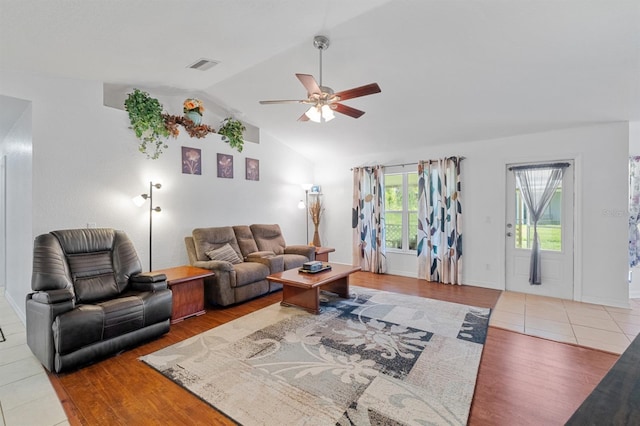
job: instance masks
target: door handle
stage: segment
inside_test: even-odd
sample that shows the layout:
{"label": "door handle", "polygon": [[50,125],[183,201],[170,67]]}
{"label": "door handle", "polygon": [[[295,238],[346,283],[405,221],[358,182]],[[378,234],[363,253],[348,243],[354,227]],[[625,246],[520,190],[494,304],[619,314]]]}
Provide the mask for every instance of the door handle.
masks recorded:
{"label": "door handle", "polygon": [[513,235],[512,232],[508,232],[505,234],[509,237],[511,237]]}

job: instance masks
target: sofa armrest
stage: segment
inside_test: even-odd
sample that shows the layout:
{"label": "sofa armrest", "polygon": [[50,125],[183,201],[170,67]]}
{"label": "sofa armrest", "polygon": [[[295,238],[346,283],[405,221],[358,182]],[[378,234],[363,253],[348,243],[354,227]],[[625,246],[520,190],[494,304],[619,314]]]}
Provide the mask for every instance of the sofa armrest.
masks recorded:
{"label": "sofa armrest", "polygon": [[71,302],[69,310],[73,309],[74,305],[75,305],[74,301],[75,297],[73,292],[69,289],[58,289],[54,290],[40,291],[30,294],[30,299],[37,303],[50,305],[68,302]]}
{"label": "sofa armrest", "polygon": [[165,274],[159,273],[155,274],[149,273],[143,273],[135,275],[130,277],[130,282],[143,283],[152,283],[166,281],[167,278]]}
{"label": "sofa armrest", "polygon": [[296,254],[301,255],[307,257],[310,261],[315,259],[315,246],[299,245],[293,245],[285,247],[285,254]]}
{"label": "sofa armrest", "polygon": [[55,290],[41,291],[33,293],[27,294],[25,303],[26,313],[26,333],[27,343],[32,352],[45,367],[50,371],[54,371],[54,364],[55,350],[52,326],[55,320],[60,315],[72,311],[75,307],[75,300],[73,292],[69,289],[59,289]]}
{"label": "sofa armrest", "polygon": [[231,262],[214,260],[210,260],[208,261],[198,261],[194,262],[192,266],[217,271],[223,271],[230,272],[235,270]]}
{"label": "sofa armrest", "polygon": [[272,251],[258,251],[251,253],[246,256],[246,259],[249,260],[253,258],[266,258],[275,256],[275,253]]}
{"label": "sofa armrest", "polygon": [[130,279],[131,288],[136,291],[143,292],[154,292],[169,288],[168,287],[166,274],[158,274],[144,273],[131,276]]}
{"label": "sofa armrest", "polygon": [[253,258],[250,254],[245,261],[250,262],[260,263],[265,265],[269,268],[270,274],[284,271],[284,260],[283,256],[275,256],[275,255],[268,257],[262,257],[254,256]]}

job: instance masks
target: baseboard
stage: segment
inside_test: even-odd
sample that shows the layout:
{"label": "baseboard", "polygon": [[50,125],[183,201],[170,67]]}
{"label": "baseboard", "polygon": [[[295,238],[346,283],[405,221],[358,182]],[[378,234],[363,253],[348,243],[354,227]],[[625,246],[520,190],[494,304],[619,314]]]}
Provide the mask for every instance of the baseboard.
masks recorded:
{"label": "baseboard", "polygon": [[24,313],[19,309],[20,305],[15,302],[9,293],[5,291],[4,295],[6,300],[12,308],[16,315],[22,323],[26,328],[26,317]]}
{"label": "baseboard", "polygon": [[418,278],[417,274],[414,270],[414,272],[403,271],[397,270],[388,270],[387,269],[386,274],[406,277],[413,278]]}
{"label": "baseboard", "polygon": [[629,309],[631,304],[627,303],[621,302],[618,300],[607,299],[605,298],[583,297],[581,302],[607,306]]}
{"label": "baseboard", "polygon": [[493,282],[487,282],[475,280],[464,280],[463,278],[463,283],[466,285],[491,289],[500,290],[505,290],[505,288],[498,283],[491,281]]}

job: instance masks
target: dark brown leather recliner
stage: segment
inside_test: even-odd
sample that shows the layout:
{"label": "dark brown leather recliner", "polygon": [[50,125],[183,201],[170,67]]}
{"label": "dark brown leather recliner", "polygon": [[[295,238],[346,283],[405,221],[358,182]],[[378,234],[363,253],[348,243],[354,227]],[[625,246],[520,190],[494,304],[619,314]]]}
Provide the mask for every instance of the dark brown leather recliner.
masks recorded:
{"label": "dark brown leather recliner", "polygon": [[75,368],[157,337],[169,331],[172,302],[172,293],[167,287],[166,276],[141,274],[141,264],[132,243],[125,233],[117,230],[92,228],[54,231],[37,237],[34,243],[33,273],[31,286],[34,292],[27,295],[26,306],[27,344],[47,370],[58,372]]}

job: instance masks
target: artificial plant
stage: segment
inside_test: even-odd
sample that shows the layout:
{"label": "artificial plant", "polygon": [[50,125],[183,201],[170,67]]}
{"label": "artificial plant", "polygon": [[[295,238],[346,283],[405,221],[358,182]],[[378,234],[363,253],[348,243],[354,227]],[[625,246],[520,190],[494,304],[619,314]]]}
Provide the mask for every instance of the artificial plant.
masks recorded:
{"label": "artificial plant", "polygon": [[246,129],[242,122],[231,117],[227,117],[222,121],[217,133],[221,135],[223,141],[229,143],[230,147],[235,148],[238,152],[242,152],[244,143],[243,133]]}
{"label": "artificial plant", "polygon": [[[130,92],[125,102],[125,109],[129,115],[131,126],[137,136],[141,141],[139,145],[139,151],[147,155],[147,158],[157,159],[168,146],[165,142],[170,133],[165,124],[162,111],[163,107],[157,99],[152,98],[148,93],[135,88],[131,94]],[[149,151],[153,148],[153,152]]]}

